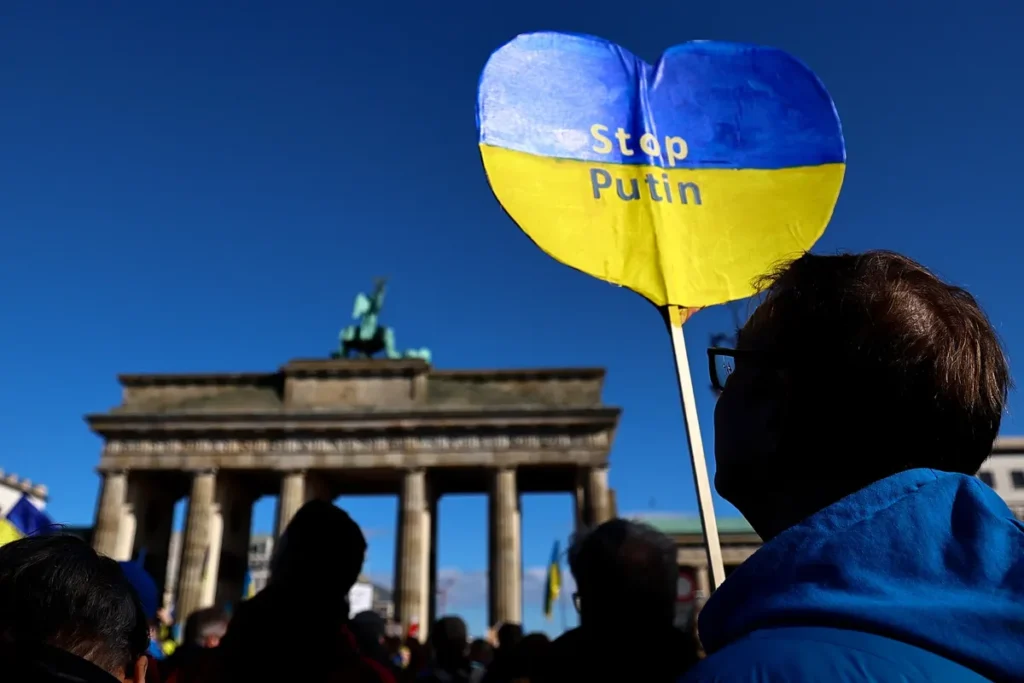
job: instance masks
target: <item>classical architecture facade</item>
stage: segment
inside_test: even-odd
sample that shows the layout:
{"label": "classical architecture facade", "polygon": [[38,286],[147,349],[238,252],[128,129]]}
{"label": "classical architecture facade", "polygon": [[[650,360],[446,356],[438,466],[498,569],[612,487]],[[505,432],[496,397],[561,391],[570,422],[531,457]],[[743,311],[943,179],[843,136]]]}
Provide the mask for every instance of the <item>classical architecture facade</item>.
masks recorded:
{"label": "classical architecture facade", "polygon": [[295,360],[275,372],[121,376],[122,404],[106,413],[86,416],[91,429],[105,440],[98,469],[102,482],[93,535],[94,548],[118,560],[138,557],[144,550],[146,567],[160,583],[166,581],[175,502],[188,497],[179,571],[173,586],[178,620],[199,608],[241,598],[247,565],[253,502],[262,495],[278,495],[278,534],[305,501],[357,494],[399,494],[399,505],[394,598],[396,615],[405,628],[417,623],[424,638],[435,607],[437,500],[445,494],[486,492],[489,496],[490,621],[522,621],[521,493],[571,491],[578,525],[593,525],[611,517],[614,497],[608,486],[608,457],[620,411],[602,403],[603,369],[440,371],[421,360]]}

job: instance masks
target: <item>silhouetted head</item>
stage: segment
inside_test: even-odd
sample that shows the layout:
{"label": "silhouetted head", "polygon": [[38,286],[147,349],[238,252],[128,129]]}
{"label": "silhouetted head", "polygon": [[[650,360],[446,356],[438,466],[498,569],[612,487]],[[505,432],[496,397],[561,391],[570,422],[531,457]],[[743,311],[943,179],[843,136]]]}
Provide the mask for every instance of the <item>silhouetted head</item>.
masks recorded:
{"label": "silhouetted head", "polygon": [[191,614],[187,620],[184,629],[183,642],[192,644],[205,648],[217,647],[227,631],[229,619],[226,613],[220,608],[213,607],[199,610]]}
{"label": "silhouetted head", "polygon": [[645,624],[638,632],[645,632],[649,628],[671,627],[674,622],[678,587],[678,568],[675,544],[672,539],[645,524],[623,519],[613,519],[576,537],[569,551],[569,565],[577,586],[581,625],[626,635],[624,629],[635,628],[638,623]]}
{"label": "silhouetted head", "polygon": [[476,639],[471,642],[469,650],[469,659],[474,662],[486,668],[490,665],[494,657],[494,647],[490,643],[483,639]]}
{"label": "silhouetted head", "polygon": [[512,652],[510,667],[513,680],[535,680],[544,669],[548,659],[551,642],[545,633],[535,632],[524,636]]}
{"label": "silhouetted head", "polygon": [[361,530],[346,512],[329,502],[316,500],[307,503],[298,510],[277,543],[271,562],[271,584],[286,585],[295,590],[316,592],[329,601],[344,599],[359,577],[365,558],[367,543]]}
{"label": "silhouetted head", "polygon": [[[886,476],[912,468],[928,468],[974,475],[989,454],[1000,425],[1010,380],[1006,359],[992,326],[972,296],[962,289],[944,283],[918,263],[896,253],[877,251],[862,254],[825,256],[805,254],[762,281],[763,300],[738,335],[735,365],[719,398],[715,417],[716,489],[748,518],[762,536],[769,537],[832,502]],[[775,519],[786,507],[785,520]]]}
{"label": "silhouetted head", "polygon": [[499,648],[503,650],[510,649],[518,644],[523,638],[523,630],[521,624],[509,622],[500,625],[496,633]]}
{"label": "silhouetted head", "polygon": [[349,627],[355,639],[357,647],[362,654],[382,663],[386,663],[388,659],[388,654],[384,645],[387,627],[386,621],[378,613],[371,611],[364,611],[353,616],[349,623]]}
{"label": "silhouetted head", "polygon": [[39,646],[55,648],[76,655],[122,680],[140,683],[145,677],[149,630],[142,603],[118,563],[93,551],[84,541],[68,535],[48,535],[25,538],[0,547],[0,642],[10,644],[14,652],[21,655]]}
{"label": "silhouetted head", "polygon": [[400,642],[406,653],[406,670],[410,672],[417,673],[424,671],[429,665],[429,650],[416,637],[408,636]]}
{"label": "silhouetted head", "polygon": [[437,620],[430,632],[429,638],[434,657],[440,668],[449,669],[466,664],[468,648],[468,631],[465,623],[461,618],[454,616],[446,616]]}

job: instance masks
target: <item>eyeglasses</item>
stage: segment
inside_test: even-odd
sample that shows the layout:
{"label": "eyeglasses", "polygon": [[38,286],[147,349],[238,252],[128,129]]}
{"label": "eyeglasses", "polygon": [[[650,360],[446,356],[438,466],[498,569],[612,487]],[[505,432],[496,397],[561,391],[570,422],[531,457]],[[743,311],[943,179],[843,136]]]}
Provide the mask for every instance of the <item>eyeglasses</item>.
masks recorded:
{"label": "eyeglasses", "polygon": [[737,358],[749,358],[754,352],[747,350],[742,350],[719,347],[711,347],[707,349],[709,366],[709,371],[712,388],[715,392],[722,392],[729,377],[735,368]]}

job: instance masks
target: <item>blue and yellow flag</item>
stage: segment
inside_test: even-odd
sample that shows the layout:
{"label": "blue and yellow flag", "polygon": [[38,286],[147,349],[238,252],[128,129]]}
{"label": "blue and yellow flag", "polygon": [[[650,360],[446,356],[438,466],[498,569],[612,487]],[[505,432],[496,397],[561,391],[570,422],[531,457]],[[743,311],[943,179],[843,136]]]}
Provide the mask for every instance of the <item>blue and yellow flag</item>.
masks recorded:
{"label": "blue and yellow flag", "polygon": [[8,512],[5,519],[0,519],[0,546],[5,544],[29,536],[48,532],[55,526],[52,520],[27,497],[23,495]]}
{"label": "blue and yellow flag", "polygon": [[561,587],[560,564],[560,548],[559,543],[556,539],[554,546],[551,559],[548,570],[544,606],[544,612],[545,618],[549,620],[552,618],[554,606],[557,601],[560,594]]}
{"label": "blue and yellow flag", "polygon": [[243,593],[243,600],[249,599],[256,595],[255,583],[251,574],[251,572],[247,571],[245,577],[245,581]]}
{"label": "blue and yellow flag", "polygon": [[0,519],[0,546],[23,538],[23,534],[20,533],[15,526],[5,519]]}

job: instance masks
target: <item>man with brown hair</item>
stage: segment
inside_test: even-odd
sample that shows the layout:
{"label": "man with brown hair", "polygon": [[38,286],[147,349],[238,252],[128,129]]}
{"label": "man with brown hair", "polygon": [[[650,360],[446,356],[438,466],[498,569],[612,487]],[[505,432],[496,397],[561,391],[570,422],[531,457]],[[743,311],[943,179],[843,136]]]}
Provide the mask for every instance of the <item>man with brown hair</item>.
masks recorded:
{"label": "man with brown hair", "polygon": [[708,657],[686,677],[686,681],[953,681],[1020,680],[1024,666],[1024,529],[996,494],[973,476],[990,453],[1005,406],[1010,377],[1003,351],[988,319],[968,292],[944,283],[916,262],[888,251],[854,255],[803,255],[764,281],[763,300],[739,334],[737,349],[709,349],[713,382],[721,391],[715,415],[716,489],[747,517],[766,543],[707,601],[698,626]]}

